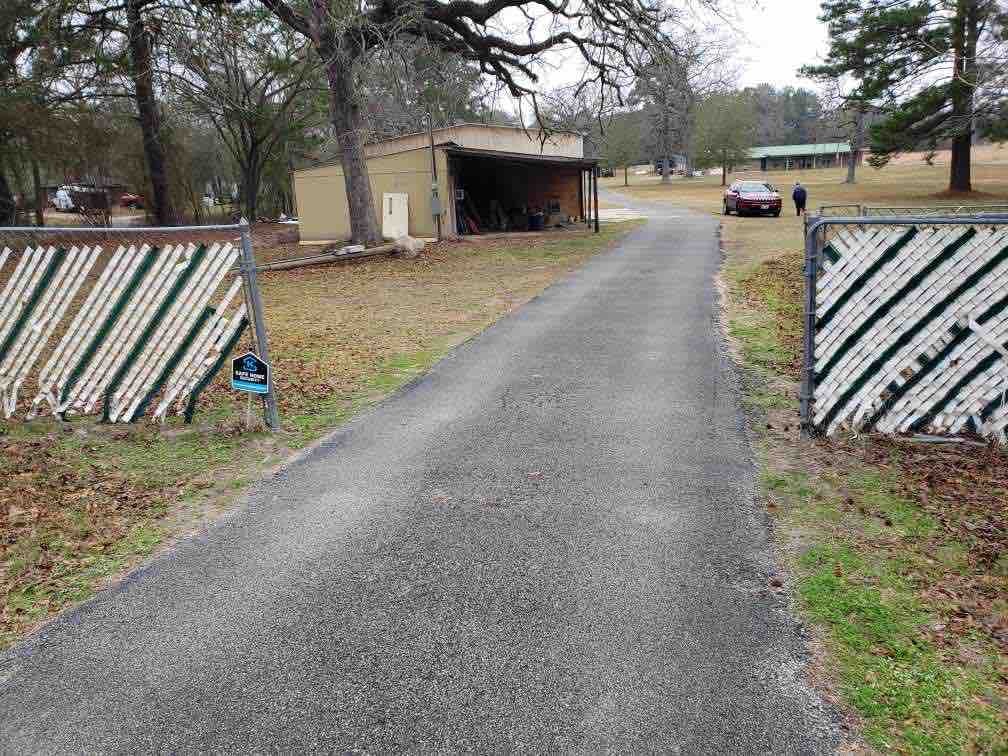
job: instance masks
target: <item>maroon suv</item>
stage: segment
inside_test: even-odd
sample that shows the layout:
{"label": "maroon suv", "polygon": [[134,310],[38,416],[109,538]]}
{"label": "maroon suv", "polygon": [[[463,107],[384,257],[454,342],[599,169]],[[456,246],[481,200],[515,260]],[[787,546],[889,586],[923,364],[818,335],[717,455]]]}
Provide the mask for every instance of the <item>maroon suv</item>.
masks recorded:
{"label": "maroon suv", "polygon": [[781,215],[782,203],[780,195],[772,185],[766,183],[754,181],[738,181],[731,184],[724,196],[723,214],[728,215],[733,211],[740,216],[747,214],[771,214],[775,216]]}

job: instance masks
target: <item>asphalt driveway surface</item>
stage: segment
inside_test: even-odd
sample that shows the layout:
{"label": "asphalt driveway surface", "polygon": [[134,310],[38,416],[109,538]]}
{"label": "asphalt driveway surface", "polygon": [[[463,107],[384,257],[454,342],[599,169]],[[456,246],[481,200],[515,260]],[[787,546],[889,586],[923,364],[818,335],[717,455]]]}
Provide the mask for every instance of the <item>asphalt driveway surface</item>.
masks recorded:
{"label": "asphalt driveway surface", "polygon": [[0,752],[426,752],[815,753],[832,751],[839,739],[832,715],[806,683],[800,628],[767,582],[774,565],[767,521],[760,510],[735,378],[721,345],[713,277],[719,265],[715,218],[667,210],[577,272],[453,352],[426,376],[355,420],[275,478],[256,485],[241,508],[0,657]]}

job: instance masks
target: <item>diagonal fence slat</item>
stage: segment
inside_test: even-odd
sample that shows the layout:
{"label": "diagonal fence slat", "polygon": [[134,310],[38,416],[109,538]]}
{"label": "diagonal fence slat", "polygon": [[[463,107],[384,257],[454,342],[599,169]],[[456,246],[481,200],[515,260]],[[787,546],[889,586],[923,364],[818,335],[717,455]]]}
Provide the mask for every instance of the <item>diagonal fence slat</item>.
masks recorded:
{"label": "diagonal fence slat", "polygon": [[[39,390],[28,413],[29,418],[35,417],[39,406],[45,401],[53,411],[60,404],[55,388],[64,386],[69,379],[72,370],[81,360],[85,351],[129,280],[148,249],[144,246],[138,251],[135,246],[127,248],[120,246],[101,274],[39,375],[38,382]],[[98,245],[92,250],[96,257],[101,255],[103,249]]]}
{"label": "diagonal fence slat", "polygon": [[[945,246],[945,258],[939,257],[932,259],[919,255],[909,260],[902,270],[890,275],[884,284],[880,282],[875,290],[886,302],[880,305],[866,298],[840,322],[831,326],[816,365],[817,377],[820,383],[829,386],[836,380],[830,370],[836,367],[841,372],[866,358],[869,351],[878,350],[880,339],[883,343],[895,339],[900,335],[899,323],[912,322],[919,312],[925,311],[929,302],[944,291],[944,283],[956,281],[963,268],[976,263],[984,256],[991,239],[982,235],[977,242],[970,244],[957,256],[953,255],[960,238]],[[864,327],[863,323],[868,323],[870,338],[859,338],[858,326]],[[841,348],[853,340],[848,351],[841,353]]]}
{"label": "diagonal fence slat", "polygon": [[147,347],[126,377],[119,393],[111,398],[110,418],[113,422],[129,410],[130,415],[143,397],[143,393],[159,372],[159,368],[178,347],[180,342],[203,312],[210,298],[234,263],[236,256],[230,244],[223,249],[215,246],[207,255],[196,272],[174,304]]}
{"label": "diagonal fence slat", "polygon": [[247,314],[243,305],[240,309],[220,331],[213,342],[210,354],[204,359],[201,372],[194,372],[187,383],[185,389],[188,394],[188,398],[179,397],[177,408],[178,414],[184,414],[187,420],[191,419],[194,409],[196,399],[222,365],[227,356],[233,349],[236,342],[242,331],[247,326]]}
{"label": "diagonal fence slat", "polygon": [[44,276],[53,272],[52,263],[56,262],[57,250],[51,247],[47,248],[38,247],[27,251],[15,269],[8,285],[0,296],[0,359],[1,359],[31,310],[44,285],[40,286]]}
{"label": "diagonal fence slat", "polygon": [[807,432],[829,434],[843,428],[858,431],[953,434],[968,431],[1005,442],[1008,415],[1008,217],[919,217],[907,218],[810,218],[806,249],[806,348],[802,402],[803,427]]}
{"label": "diagonal fence slat", "polygon": [[122,383],[130,371],[134,369],[166,319],[170,319],[173,310],[179,306],[179,299],[183,299],[195,273],[205,262],[207,254],[205,247],[195,248],[190,244],[181,259],[170,267],[164,280],[164,288],[156,292],[144,303],[142,316],[135,324],[115,361],[115,370],[110,378],[102,387],[97,389],[92,402],[97,401],[98,395],[104,395],[105,420],[109,420],[115,400],[122,387]]}
{"label": "diagonal fence slat", "polygon": [[163,399],[153,413],[155,418],[165,418],[172,401],[181,396],[177,409],[181,412],[185,395],[193,391],[202,376],[217,360],[226,343],[233,337],[235,333],[240,333],[246,315],[244,303],[239,307],[237,312],[229,319],[219,313],[225,312],[240,290],[239,285],[232,285],[223,299],[214,310],[213,314],[167,379],[167,386]]}
{"label": "diagonal fence slat", "polygon": [[172,280],[176,278],[186,263],[179,261],[185,249],[181,246],[169,247],[164,250],[152,250],[154,261],[149,274],[144,277],[128,299],[122,312],[114,312],[109,316],[115,318],[107,335],[101,334],[103,339],[95,355],[84,368],[80,379],[65,388],[58,413],[92,414],[105,388],[112,381],[133,346],[156,312],[156,307],[167,295]]}
{"label": "diagonal fence slat", "polygon": [[31,320],[0,363],[0,398],[3,402],[5,416],[9,418],[14,414],[21,385],[39,357],[44,346],[63,317],[72,299],[84,282],[95,260],[90,249],[72,247],[57,276],[50,283],[31,315]]}
{"label": "diagonal fence slat", "polygon": [[[268,359],[250,235],[247,225],[164,229],[0,229],[0,407],[7,419],[52,414],[65,418],[100,412],[108,422],[133,422],[145,416],[164,422],[171,408],[191,421],[197,399],[225,363],[250,325],[254,327],[253,348]],[[275,398],[271,391],[264,397],[267,425],[277,427]],[[98,240],[123,239],[105,248]],[[36,243],[43,236],[53,243]]]}
{"label": "diagonal fence slat", "polygon": [[[971,309],[982,306],[984,293],[979,285],[984,283],[997,289],[1008,284],[1008,249],[1003,249],[985,263],[977,263],[976,267],[966,266],[956,272],[949,289],[936,290],[932,297],[919,303],[920,316],[909,329],[899,329],[896,318],[886,324],[888,331],[881,354],[869,368],[879,368],[885,364],[886,370],[878,369],[860,391],[856,399],[862,406],[856,415],[856,421],[861,422],[876,411],[864,398],[880,394],[889,386],[896,392],[905,384],[904,375],[922,371],[939,350],[947,344],[953,329],[956,312],[964,308]],[[917,313],[909,312],[901,315],[909,320]]]}

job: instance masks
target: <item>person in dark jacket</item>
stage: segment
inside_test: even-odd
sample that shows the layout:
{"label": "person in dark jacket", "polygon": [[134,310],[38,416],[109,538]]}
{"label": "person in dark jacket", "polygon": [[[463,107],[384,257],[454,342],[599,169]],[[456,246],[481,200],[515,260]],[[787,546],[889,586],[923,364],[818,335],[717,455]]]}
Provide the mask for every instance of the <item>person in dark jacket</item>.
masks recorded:
{"label": "person in dark jacket", "polygon": [[796,209],[797,216],[803,215],[805,211],[807,198],[807,190],[798,182],[796,181],[792,196]]}

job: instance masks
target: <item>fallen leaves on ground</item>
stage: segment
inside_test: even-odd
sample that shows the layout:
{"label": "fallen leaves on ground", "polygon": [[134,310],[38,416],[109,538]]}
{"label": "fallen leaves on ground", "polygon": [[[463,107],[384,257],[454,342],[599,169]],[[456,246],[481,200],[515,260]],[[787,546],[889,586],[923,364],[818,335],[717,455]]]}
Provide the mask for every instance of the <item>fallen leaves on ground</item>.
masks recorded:
{"label": "fallen leaves on ground", "polygon": [[[976,633],[988,638],[1008,654],[1008,449],[992,444],[930,443],[878,435],[838,436],[808,444],[796,439],[797,432],[783,432],[784,425],[797,425],[797,414],[791,409],[771,410],[771,421],[763,432],[771,470],[802,472],[831,490],[842,510],[860,518],[873,518],[880,528],[879,535],[868,535],[852,523],[849,528],[841,523],[844,537],[859,541],[865,553],[887,554],[906,565],[905,577],[914,583],[922,600],[942,617],[942,629],[931,633],[942,645],[955,646]],[[897,514],[872,505],[872,499],[851,488],[864,475],[876,475],[885,496],[909,502],[911,515],[926,524],[907,536]]]}
{"label": "fallen leaves on ground", "polygon": [[[626,229],[614,228],[597,236],[579,232],[556,232],[540,236],[479,238],[430,244],[417,259],[382,256],[260,274],[274,380],[282,416],[310,411],[313,406],[336,399],[350,400],[370,377],[387,369],[390,358],[441,351],[477,331],[538,293],[548,284],[618,238]],[[257,259],[276,260],[313,254],[295,243],[267,246],[275,233],[269,226],[256,230]],[[223,370],[200,398],[200,407],[205,410],[233,397]],[[252,346],[248,332],[238,350]]]}
{"label": "fallen leaves on ground", "polygon": [[86,588],[78,583],[78,573],[107,554],[115,553],[119,544],[138,526],[163,513],[172,489],[142,486],[110,469],[97,470],[88,465],[70,465],[58,451],[59,437],[53,434],[31,438],[0,436],[0,644],[64,605],[69,594],[79,597]]}
{"label": "fallen leaves on ground", "polygon": [[[52,614],[90,594],[100,582],[122,570],[161,540],[161,527],[186,527],[185,523],[165,525],[165,513],[185,519],[175,502],[193,489],[220,496],[224,508],[244,486],[244,475],[255,475],[261,461],[278,459],[290,434],[242,443],[246,399],[230,389],[228,369],[222,370],[200,397],[196,431],[173,425],[158,427],[95,425],[92,419],[76,418],[72,424],[37,419],[30,428],[0,420],[0,648]],[[343,417],[332,406],[350,408],[353,397],[383,395],[426,367],[449,346],[478,331],[620,237],[630,226],[606,228],[601,235],[559,232],[538,237],[510,237],[435,244],[414,260],[380,257],[260,274],[273,372],[283,421],[309,418],[313,433],[320,433]],[[262,223],[253,229],[258,261],[306,256],[310,251],[298,245],[288,226]],[[166,234],[147,237],[149,243],[164,243],[177,237]],[[229,240],[233,233],[206,232],[206,238]],[[247,334],[238,351],[250,346]],[[113,230],[103,244],[115,243]]]}
{"label": "fallen leaves on ground", "polygon": [[951,544],[963,547],[956,570],[941,572],[937,583],[933,582],[935,574],[911,574],[930,604],[937,606],[948,617],[945,632],[961,636],[976,632],[987,635],[1008,654],[1008,450],[993,444],[981,447],[964,444],[925,443],[896,438],[870,437],[863,440],[860,450],[865,463],[881,471],[891,483],[895,494],[912,502],[938,526],[918,548],[922,553],[939,554]]}

